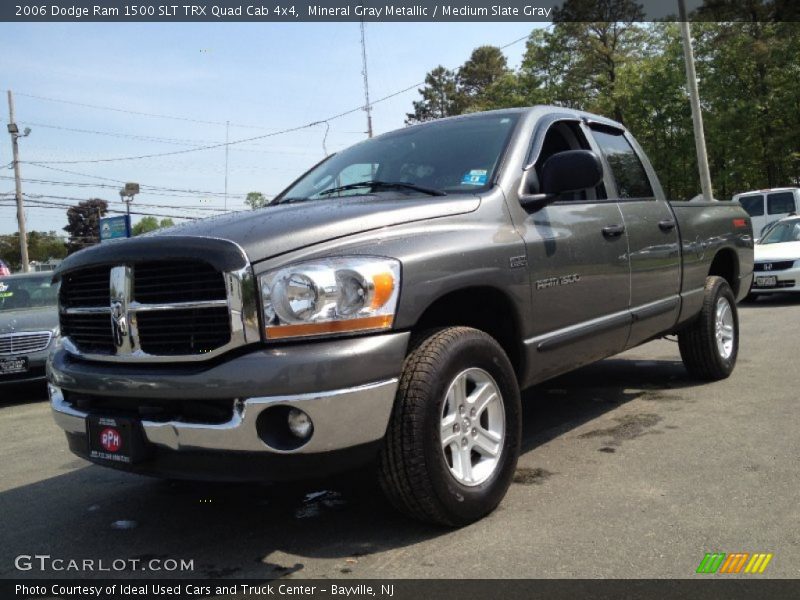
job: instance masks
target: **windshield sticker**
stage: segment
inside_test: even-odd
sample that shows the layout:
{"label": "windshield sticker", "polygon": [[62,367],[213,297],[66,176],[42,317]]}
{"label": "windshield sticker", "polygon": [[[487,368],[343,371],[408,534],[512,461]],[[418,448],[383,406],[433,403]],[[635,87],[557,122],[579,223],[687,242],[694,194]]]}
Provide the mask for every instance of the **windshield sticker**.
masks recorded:
{"label": "windshield sticker", "polygon": [[0,292],[6,292],[9,288],[8,284],[4,283],[5,282],[0,281]]}
{"label": "windshield sticker", "polygon": [[13,296],[13,292],[0,292],[0,298],[8,298]]}
{"label": "windshield sticker", "polygon": [[462,179],[462,184],[469,185],[473,185],[482,186],[486,184],[487,180],[487,170],[483,169],[473,169],[464,175]]}

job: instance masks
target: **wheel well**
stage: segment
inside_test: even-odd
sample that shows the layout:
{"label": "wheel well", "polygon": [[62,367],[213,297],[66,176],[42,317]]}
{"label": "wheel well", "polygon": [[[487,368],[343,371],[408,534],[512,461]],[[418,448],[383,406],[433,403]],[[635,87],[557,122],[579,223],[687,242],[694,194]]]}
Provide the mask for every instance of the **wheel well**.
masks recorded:
{"label": "wheel well", "polygon": [[466,326],[481,330],[490,335],[499,343],[506,353],[518,378],[522,375],[523,357],[519,318],[514,305],[507,295],[493,287],[472,287],[451,292],[439,298],[425,310],[413,328],[419,330],[447,326]]}
{"label": "wheel well", "polygon": [[738,295],[738,286],[739,282],[738,275],[738,261],[735,252],[729,249],[722,249],[717,253],[712,262],[709,271],[709,276],[719,276],[726,280],[734,292],[734,295]]}

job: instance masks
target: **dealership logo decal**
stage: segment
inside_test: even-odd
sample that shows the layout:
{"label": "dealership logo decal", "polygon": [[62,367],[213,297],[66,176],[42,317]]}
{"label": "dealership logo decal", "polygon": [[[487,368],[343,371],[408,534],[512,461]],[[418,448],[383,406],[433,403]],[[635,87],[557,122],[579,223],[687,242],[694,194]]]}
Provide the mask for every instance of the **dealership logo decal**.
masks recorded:
{"label": "dealership logo decal", "polygon": [[121,446],[121,438],[120,434],[115,428],[107,427],[101,431],[100,441],[103,448],[109,452],[117,452]]}
{"label": "dealership logo decal", "polygon": [[743,553],[706,553],[695,573],[704,574],[713,574],[717,573],[730,574],[737,574],[741,573],[752,574],[760,574],[764,572],[773,557],[772,553]]}

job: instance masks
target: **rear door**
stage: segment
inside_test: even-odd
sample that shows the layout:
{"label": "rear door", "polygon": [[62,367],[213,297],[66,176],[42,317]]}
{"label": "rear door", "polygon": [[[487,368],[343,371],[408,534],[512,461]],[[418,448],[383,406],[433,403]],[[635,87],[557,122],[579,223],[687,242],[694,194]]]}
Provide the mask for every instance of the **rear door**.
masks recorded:
{"label": "rear door", "polygon": [[679,235],[675,216],[663,196],[651,167],[633,138],[623,130],[600,125],[591,125],[592,136],[614,180],[609,188],[621,211],[626,231],[630,264],[630,310],[633,318],[628,346],[636,345],[670,328],[677,321],[680,304],[679,297],[681,274]]}

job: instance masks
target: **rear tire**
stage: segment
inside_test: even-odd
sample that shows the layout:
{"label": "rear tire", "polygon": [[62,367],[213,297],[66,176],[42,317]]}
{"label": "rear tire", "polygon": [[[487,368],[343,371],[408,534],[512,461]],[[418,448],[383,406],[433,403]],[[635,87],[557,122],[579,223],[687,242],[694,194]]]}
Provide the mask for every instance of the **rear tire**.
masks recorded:
{"label": "rear tire", "polygon": [[711,381],[727,378],[734,369],[738,353],[739,329],[738,316],[734,295],[727,281],[717,276],[709,276],[706,281],[703,303],[700,313],[696,319],[679,333],[678,338],[681,357],[687,369],[691,375],[700,379]]}
{"label": "rear tire", "polygon": [[493,510],[503,498],[511,482],[518,458],[521,438],[520,395],[516,378],[509,360],[500,345],[486,333],[468,327],[452,327],[423,333],[415,338],[405,361],[398,391],[379,462],[379,480],[384,493],[396,508],[418,520],[453,527],[462,526],[478,520]]}

